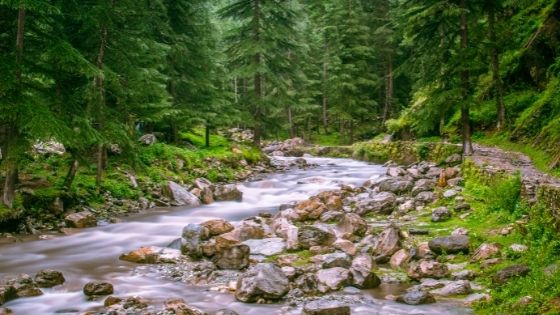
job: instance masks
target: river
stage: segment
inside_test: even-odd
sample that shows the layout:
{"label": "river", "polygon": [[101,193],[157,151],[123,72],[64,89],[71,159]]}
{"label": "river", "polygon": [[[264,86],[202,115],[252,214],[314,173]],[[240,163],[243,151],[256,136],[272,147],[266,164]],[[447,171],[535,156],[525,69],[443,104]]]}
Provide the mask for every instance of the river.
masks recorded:
{"label": "river", "polygon": [[[188,303],[210,313],[221,308],[229,308],[243,315],[264,314],[300,314],[300,310],[288,310],[283,304],[261,305],[237,303],[232,295],[212,291],[204,287],[196,287],[140,272],[143,268],[138,265],[118,260],[119,254],[144,246],[165,246],[180,235],[182,227],[189,223],[199,223],[209,219],[220,218],[235,222],[263,211],[274,212],[282,204],[307,198],[321,191],[337,188],[340,184],[360,185],[372,176],[379,176],[386,171],[382,166],[347,159],[307,158],[308,162],[319,166],[304,170],[296,169],[283,173],[272,174],[263,179],[239,184],[244,196],[242,202],[220,202],[195,208],[164,208],[152,209],[146,213],[125,219],[120,223],[101,226],[83,230],[76,234],[51,239],[0,245],[0,277],[22,273],[33,275],[41,269],[50,268],[63,271],[67,283],[57,287],[43,290],[45,294],[38,297],[18,299],[3,305],[13,310],[15,315],[78,314],[85,311],[100,308],[102,301],[88,301],[82,292],[83,284],[95,280],[104,280],[114,284],[116,296],[137,296],[148,298],[155,303],[159,303],[170,297],[181,297]],[[353,314],[365,315],[432,314],[470,314],[469,310],[458,307],[454,303],[446,302],[422,306],[410,306],[380,299],[387,287],[383,287],[378,290],[348,293],[367,295],[369,302],[353,306]]]}

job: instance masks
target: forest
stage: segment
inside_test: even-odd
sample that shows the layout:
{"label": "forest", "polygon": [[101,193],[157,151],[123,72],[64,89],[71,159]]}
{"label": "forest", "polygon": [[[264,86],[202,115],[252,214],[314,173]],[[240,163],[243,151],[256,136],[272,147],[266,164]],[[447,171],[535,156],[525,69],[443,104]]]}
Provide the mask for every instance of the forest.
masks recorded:
{"label": "forest", "polygon": [[[529,225],[514,238],[541,236],[529,252],[538,249],[546,253],[538,268],[557,258],[558,236],[546,229],[555,219],[525,222],[529,214],[548,206],[560,218],[560,193],[541,189],[541,184],[560,185],[560,3],[553,0],[164,0],[0,0],[0,233],[40,235],[39,231],[63,231],[67,216],[84,209],[94,213],[94,221],[121,222],[115,217],[156,207],[185,206],[177,201],[176,188],[195,206],[220,201],[241,200],[241,193],[226,184],[251,179],[254,174],[279,174],[293,167],[308,171],[314,164],[300,157],[306,153],[387,163],[387,176],[414,179],[394,190],[414,196],[409,211],[463,206],[463,196],[443,197],[445,188],[463,185],[468,204],[497,210],[486,217],[472,216],[473,245],[495,237],[494,231],[478,231],[488,220],[494,229],[508,220]],[[560,280],[540,273],[526,281],[527,290],[498,291],[489,312],[514,310],[519,306],[506,297],[524,294],[540,279],[552,289]],[[526,303],[526,314],[540,314],[551,299],[547,292]],[[436,195],[421,201],[414,191],[422,176],[435,181],[430,188]],[[513,177],[500,177],[485,167],[496,164]],[[296,253],[300,262],[308,263],[312,254],[309,248]],[[513,249],[503,254],[509,259],[527,259]],[[297,155],[299,159],[276,162],[272,156]],[[328,187],[317,180],[298,184],[317,184],[317,194]],[[370,177],[366,189],[385,189]],[[524,204],[525,194],[538,199],[537,206]],[[408,202],[398,198],[390,202],[396,210]],[[341,218],[335,215],[324,220],[330,224]],[[381,263],[392,262],[393,251]],[[331,199],[322,196],[325,210]],[[503,149],[524,153],[514,156]],[[364,169],[376,173],[369,163]],[[479,175],[473,165],[483,168]],[[0,286],[0,306],[4,303]]]}

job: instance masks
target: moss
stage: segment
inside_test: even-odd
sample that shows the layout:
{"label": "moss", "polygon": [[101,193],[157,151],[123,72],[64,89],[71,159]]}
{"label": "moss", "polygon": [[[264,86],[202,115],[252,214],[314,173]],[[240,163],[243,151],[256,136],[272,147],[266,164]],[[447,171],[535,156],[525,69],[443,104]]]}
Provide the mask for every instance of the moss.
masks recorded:
{"label": "moss", "polygon": [[461,153],[461,147],[453,144],[437,142],[424,142],[402,141],[387,142],[377,141],[355,143],[353,147],[354,150],[353,157],[357,159],[372,162],[383,163],[390,160],[394,161],[400,164],[409,164],[423,160],[433,161],[439,164],[443,163],[448,156],[457,153]]}

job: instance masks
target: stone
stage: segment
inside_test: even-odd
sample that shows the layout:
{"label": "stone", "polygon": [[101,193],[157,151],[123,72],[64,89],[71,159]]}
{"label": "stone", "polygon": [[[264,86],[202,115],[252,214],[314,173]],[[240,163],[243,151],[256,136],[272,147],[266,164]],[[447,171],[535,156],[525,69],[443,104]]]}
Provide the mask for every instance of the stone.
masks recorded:
{"label": "stone", "polygon": [[336,291],[344,287],[350,283],[350,271],[347,269],[339,267],[332,268],[324,269],[319,270],[316,274],[318,285],[318,290],[323,293],[331,291]]}
{"label": "stone", "polygon": [[148,145],[148,146],[152,145],[157,142],[157,139],[155,135],[153,134],[143,134],[138,140],[141,144]]}
{"label": "stone", "polygon": [[387,170],[386,175],[393,177],[399,177],[404,175],[407,173],[400,167],[388,167]]}
{"label": "stone", "polygon": [[301,315],[350,315],[351,311],[350,307],[339,302],[333,301],[319,300],[309,302],[305,304],[302,311]]}
{"label": "stone", "polygon": [[437,254],[446,254],[465,253],[469,253],[469,237],[464,235],[455,235],[451,236],[445,237],[440,237],[432,239],[428,244],[431,251]]}
{"label": "stone", "polygon": [[51,140],[45,141],[38,141],[32,146],[33,152],[38,154],[45,155],[62,155],[66,152],[65,148],[63,144],[52,139]]}
{"label": "stone", "polygon": [[444,264],[438,262],[434,260],[423,259],[423,260],[412,262],[406,274],[412,279],[417,280],[424,278],[429,278],[440,279],[446,277],[449,273],[448,267]]}
{"label": "stone", "polygon": [[191,223],[184,227],[182,232],[181,245],[181,252],[185,255],[187,255],[192,258],[197,259],[202,257],[202,253],[201,242],[208,238],[208,229],[207,229],[200,225]]}
{"label": "stone", "polygon": [[361,236],[364,235],[367,230],[367,222],[363,219],[357,214],[353,213],[345,213],[342,218],[337,225],[338,230],[343,233],[348,233]]}
{"label": "stone", "polygon": [[462,162],[462,158],[460,154],[456,153],[455,153],[446,158],[445,163],[451,166],[453,166],[461,163]]}
{"label": "stone", "polygon": [[351,264],[351,258],[348,254],[337,252],[339,253],[332,253],[314,256],[312,260],[319,264],[323,268],[329,268],[338,267],[349,268]]}
{"label": "stone", "polygon": [[443,197],[446,198],[452,198],[458,195],[458,191],[454,189],[448,189],[450,190],[447,190],[443,193]]}
{"label": "stone", "polygon": [[268,300],[276,300],[280,299],[286,295],[290,288],[289,279],[280,268],[270,263],[260,263],[253,266],[238,279],[237,283],[235,296],[237,300],[248,303],[256,302],[261,299]]}
{"label": "stone", "polygon": [[392,255],[400,249],[400,230],[395,226],[389,224],[377,237],[373,249],[376,258],[375,261],[388,261]]}
{"label": "stone", "polygon": [[489,294],[483,293],[474,293],[469,295],[463,299],[463,305],[468,306],[468,307],[472,306],[476,303],[484,301],[489,301],[491,298]]}
{"label": "stone", "polygon": [[213,314],[216,315],[239,315],[238,313],[232,310],[226,309],[220,309]]}
{"label": "stone", "polygon": [[97,226],[97,220],[95,216],[91,212],[87,211],[83,211],[81,212],[73,213],[66,216],[65,219],[66,226],[72,228],[84,228]]}
{"label": "stone", "polygon": [[182,186],[172,181],[168,181],[162,188],[163,195],[167,197],[172,201],[174,205],[179,206],[198,206],[202,204],[199,198]]}
{"label": "stone", "polygon": [[210,204],[214,202],[215,202],[214,197],[214,193],[211,188],[205,187],[207,188],[202,189],[197,197],[201,200],[203,204]]}
{"label": "stone", "polygon": [[230,232],[228,232],[215,237],[214,239],[215,243],[215,250],[219,250],[223,248],[227,248],[233,245],[239,244],[240,242],[238,238],[236,237],[234,233]]}
{"label": "stone", "polygon": [[482,261],[480,265],[481,269],[487,269],[493,266],[501,263],[502,261],[502,259],[498,258],[490,258],[492,259],[487,259],[483,261]]}
{"label": "stone", "polygon": [[0,305],[2,305],[18,297],[16,289],[11,285],[0,285]]}
{"label": "stone", "polygon": [[396,297],[396,301],[410,305],[415,305],[428,304],[435,303],[436,301],[433,295],[428,292],[420,291],[410,291],[412,292],[408,292],[403,295]]}
{"label": "stone", "polygon": [[352,276],[352,285],[360,289],[370,289],[378,287],[380,285],[381,281],[377,275],[372,271],[374,264],[373,260],[371,256],[366,254],[360,254],[353,259],[351,265],[350,272]]}
{"label": "stone", "polygon": [[165,309],[164,310],[165,314],[169,313],[179,315],[208,315],[208,314],[194,307],[188,305],[183,299],[177,298],[173,298],[165,301],[164,304]]}
{"label": "stone", "polygon": [[225,220],[221,219],[216,219],[212,220],[209,220],[199,224],[207,229],[208,229],[209,236],[215,236],[230,232],[230,231],[234,230],[234,226],[229,222]]}
{"label": "stone", "polygon": [[471,270],[462,270],[460,271],[459,271],[452,273],[452,279],[455,280],[473,280],[476,276],[475,272]]}
{"label": "stone", "polygon": [[224,185],[216,186],[214,190],[214,199],[217,201],[241,201],[243,197],[243,193],[239,190],[235,184],[226,184],[228,185]]}
{"label": "stone", "polygon": [[435,194],[431,191],[424,191],[419,193],[418,193],[415,198],[416,201],[426,204],[432,203],[435,199]]}
{"label": "stone", "polygon": [[513,252],[520,253],[526,252],[528,250],[528,246],[520,244],[512,244],[510,247],[510,248]]}
{"label": "stone", "polygon": [[472,260],[475,261],[479,261],[487,259],[497,255],[500,251],[500,245],[495,243],[489,244],[491,243],[482,243],[478,248],[473,255]]}
{"label": "stone", "polygon": [[332,246],[336,249],[341,251],[351,256],[355,255],[357,251],[356,245],[350,241],[348,240],[339,239],[334,242]]}
{"label": "stone", "polygon": [[299,202],[294,209],[295,212],[298,216],[298,220],[301,221],[312,220],[316,220],[320,218],[322,214],[326,212],[327,208],[323,202],[318,198],[312,198]]}
{"label": "stone", "polygon": [[242,243],[250,247],[250,253],[253,255],[257,255],[270,256],[279,254],[286,250],[286,244],[282,238],[264,238],[266,239],[261,239],[247,240]]}
{"label": "stone", "polygon": [[142,264],[170,263],[176,263],[181,257],[181,253],[178,249],[155,247],[154,245],[149,247],[142,247],[136,250],[131,251],[127,253],[120,255],[119,259],[125,261]]}
{"label": "stone", "polygon": [[88,296],[97,296],[108,295],[113,294],[114,290],[113,285],[107,282],[88,282],[83,288],[83,293]]}
{"label": "stone", "polygon": [[273,229],[276,234],[281,237],[286,241],[286,247],[290,250],[294,250],[299,248],[298,236],[299,228],[294,225],[289,221],[285,218],[278,218],[273,221],[272,226]]}
{"label": "stone", "polygon": [[453,231],[452,231],[451,235],[454,236],[467,235],[469,234],[469,230],[461,227],[462,228],[458,228]]}
{"label": "stone", "polygon": [[43,294],[43,293],[36,284],[30,276],[26,274],[21,274],[11,279],[6,283],[12,286],[16,291],[17,297],[30,297],[39,296]]}
{"label": "stone", "polygon": [[336,240],[336,236],[330,231],[325,228],[312,225],[305,225],[300,227],[298,233],[298,239],[300,247],[307,249],[313,246],[328,246],[333,244]]}
{"label": "stone", "polygon": [[356,213],[360,215],[364,215],[372,212],[384,214],[388,214],[392,213],[395,207],[396,201],[396,195],[390,192],[381,192],[379,193],[368,197],[358,201],[356,204]]}
{"label": "stone", "polygon": [[[0,308],[0,315],[13,315],[13,313],[11,309],[7,308]],[[0,305],[2,304],[0,301]]]}
{"label": "stone", "polygon": [[325,223],[334,222],[339,222],[343,219],[344,213],[339,211],[327,211],[323,213],[320,218],[319,218],[321,222],[327,222]]}
{"label": "stone", "polygon": [[431,218],[432,222],[441,222],[449,220],[451,217],[451,213],[447,207],[438,207],[432,211]]}
{"label": "stone", "polygon": [[268,226],[265,226],[260,218],[256,217],[255,218],[247,219],[240,222],[235,228],[232,232],[238,240],[243,241],[251,239],[261,239],[273,234],[272,231]]}
{"label": "stone", "polygon": [[427,179],[419,179],[414,185],[414,186],[411,191],[412,196],[417,196],[419,193],[424,192],[431,191],[435,188],[435,184],[436,184],[433,180]]}
{"label": "stone", "polygon": [[396,194],[403,194],[409,192],[413,187],[413,182],[402,178],[394,178],[386,180],[385,180],[380,183],[378,187],[381,192],[390,192]]}
{"label": "stone", "polygon": [[404,249],[400,249],[392,255],[390,261],[389,260],[390,265],[393,269],[397,269],[404,268],[405,266],[410,260],[412,258],[409,252],[410,251],[408,251]]}
{"label": "stone", "polygon": [[517,277],[523,277],[527,275],[531,270],[528,266],[524,265],[513,265],[502,269],[496,273],[496,274],[493,278],[493,283],[503,284],[507,282],[511,279]]}
{"label": "stone", "polygon": [[201,190],[203,190],[206,188],[210,188],[212,189],[214,185],[213,186],[212,182],[205,178],[196,178],[193,183],[193,186]]}
{"label": "stone", "polygon": [[42,288],[48,288],[63,284],[66,281],[62,273],[62,272],[50,269],[42,269],[35,275],[34,280],[37,285]]}
{"label": "stone", "polygon": [[438,296],[444,296],[444,297],[456,295],[462,295],[471,294],[472,290],[469,280],[459,280],[457,281],[453,281],[447,284],[443,287],[435,290],[432,290],[431,293]]}
{"label": "stone", "polygon": [[250,247],[244,244],[238,244],[240,245],[235,245],[225,248],[220,249],[215,255],[212,260],[216,266],[220,269],[229,269],[238,270],[246,268],[249,265]]}

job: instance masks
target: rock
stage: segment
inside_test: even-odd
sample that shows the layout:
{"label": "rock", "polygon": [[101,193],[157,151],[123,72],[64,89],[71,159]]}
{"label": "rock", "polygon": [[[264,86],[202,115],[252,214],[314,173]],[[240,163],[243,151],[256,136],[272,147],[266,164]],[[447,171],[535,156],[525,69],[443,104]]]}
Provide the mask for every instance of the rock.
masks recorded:
{"label": "rock", "polygon": [[283,252],[286,248],[286,244],[282,238],[267,238],[263,239],[247,240],[242,243],[250,247],[250,253],[253,255],[257,255],[270,256],[279,254]]}
{"label": "rock", "polygon": [[321,265],[321,268],[331,268],[336,267],[349,268],[351,264],[351,257],[344,253],[331,253],[327,254],[319,255],[313,257],[313,261]]}
{"label": "rock", "polygon": [[352,285],[360,289],[369,289],[378,287],[380,285],[381,281],[377,275],[372,271],[374,265],[373,260],[371,256],[366,254],[360,254],[352,260],[352,264],[350,270],[352,277]]}
{"label": "rock", "polygon": [[157,139],[155,135],[153,134],[147,134],[143,135],[137,140],[141,143],[148,146],[152,145],[157,142]]}
{"label": "rock", "polygon": [[298,233],[298,238],[300,247],[307,249],[313,246],[328,246],[333,244],[337,237],[330,231],[322,227],[311,225],[305,225],[300,227]]}
{"label": "rock", "polygon": [[[13,313],[11,309],[7,308],[0,308],[0,315],[13,315]],[[2,304],[0,301],[0,305]]]}
{"label": "rock", "polygon": [[522,277],[527,275],[531,270],[528,266],[524,265],[513,265],[505,268],[497,272],[493,279],[493,283],[503,284],[507,282],[511,279],[517,277]]}
{"label": "rock", "polygon": [[433,295],[428,292],[420,291],[410,291],[412,292],[408,292],[403,295],[396,297],[396,301],[410,305],[415,305],[428,304],[435,303],[436,301]]}
{"label": "rock", "polygon": [[270,263],[259,263],[252,267],[238,279],[235,296],[237,300],[248,303],[256,302],[260,299],[271,300],[277,300],[285,296],[290,289],[288,277],[284,274],[280,268]]}
{"label": "rock", "polygon": [[483,261],[482,261],[480,265],[481,269],[487,269],[493,266],[501,263],[503,261],[499,258],[490,258],[492,259],[487,259]]}
{"label": "rock", "polygon": [[2,305],[18,297],[16,289],[11,285],[0,285],[0,305]]}
{"label": "rock", "polygon": [[428,242],[422,242],[416,247],[411,250],[411,256],[415,259],[433,258],[435,256],[433,252],[431,251],[429,247]]}
{"label": "rock", "polygon": [[208,315],[208,314],[194,307],[188,305],[183,299],[177,298],[172,298],[174,299],[169,299],[164,302],[165,310],[164,309],[165,314],[171,313],[177,315]]}
{"label": "rock", "polygon": [[336,291],[349,284],[350,284],[350,274],[349,270],[344,268],[338,267],[332,268],[319,270],[316,274],[318,284],[318,288],[320,292],[325,293],[331,291]]}
{"label": "rock", "polygon": [[422,203],[427,204],[431,203],[435,200],[435,196],[433,192],[431,191],[424,191],[419,193],[416,195],[415,200]]}
{"label": "rock", "polygon": [[407,273],[410,278],[417,280],[424,278],[431,278],[438,279],[446,277],[449,273],[448,268],[445,264],[440,263],[434,260],[428,260],[424,259],[419,261],[411,263]]}
{"label": "rock", "polygon": [[97,220],[93,214],[91,212],[87,211],[83,211],[81,212],[73,213],[66,216],[65,219],[66,226],[72,228],[84,228],[97,226]]}
{"label": "rock", "polygon": [[412,189],[413,185],[412,181],[401,179],[403,178],[394,178],[386,180],[385,180],[380,183],[378,187],[381,192],[390,192],[396,194],[403,194],[408,192]]}
{"label": "rock", "polygon": [[462,162],[462,158],[461,155],[456,153],[457,154],[453,154],[446,158],[445,163],[451,166],[453,166],[461,163]]}
{"label": "rock", "polygon": [[520,253],[526,252],[528,250],[528,246],[520,244],[512,244],[510,247],[510,248],[513,252]]}
{"label": "rock", "polygon": [[238,244],[240,245],[235,245],[225,248],[220,249],[215,255],[212,260],[217,267],[221,269],[229,269],[238,270],[246,268],[249,265],[250,247],[244,244]]}
{"label": "rock", "polygon": [[436,184],[433,180],[427,179],[419,179],[414,185],[414,186],[411,191],[412,195],[415,196],[422,192],[430,192],[435,188],[435,184]]}
{"label": "rock", "polygon": [[475,294],[470,294],[470,295],[463,299],[463,305],[468,306],[472,306],[476,303],[483,301],[489,301],[491,298],[489,294],[483,293],[473,293]]}
{"label": "rock", "polygon": [[32,148],[34,153],[40,154],[43,155],[63,155],[66,151],[64,145],[61,143],[51,139],[52,140],[44,141],[38,141],[34,144]]}
{"label": "rock", "polygon": [[452,279],[455,280],[473,280],[476,276],[475,272],[471,270],[462,270],[460,271],[459,271],[452,273]]}
{"label": "rock", "polygon": [[168,263],[174,263],[180,260],[181,252],[178,250],[170,248],[164,248],[152,246],[148,247],[142,247],[136,250],[126,253],[122,254],[119,258],[121,260],[136,263],[145,264]]}
{"label": "rock", "polygon": [[17,297],[30,297],[39,296],[43,294],[36,284],[30,276],[26,274],[20,274],[14,278],[7,281],[7,284],[12,286],[16,291]]}
{"label": "rock", "polygon": [[467,235],[469,234],[469,230],[465,228],[458,228],[453,231],[452,231],[451,235],[454,236]]}
{"label": "rock", "polygon": [[162,187],[162,191],[164,195],[173,201],[174,205],[181,206],[200,206],[201,202],[199,198],[180,185],[172,181],[168,181],[167,184]]}
{"label": "rock", "polygon": [[399,177],[404,175],[407,173],[400,167],[388,167],[387,170],[386,175],[393,177]]}
{"label": "rock", "polygon": [[487,259],[499,254],[500,250],[500,245],[495,243],[492,244],[488,243],[482,243],[475,252],[472,258],[473,261],[479,261]]}
{"label": "rock", "polygon": [[215,249],[218,250],[225,248],[227,248],[233,245],[239,244],[240,242],[236,235],[232,232],[228,232],[220,235],[214,238],[215,242]]}
{"label": "rock", "polygon": [[292,224],[285,218],[278,218],[274,220],[272,225],[274,232],[285,240],[287,249],[294,250],[299,247],[298,236],[299,228]]}
{"label": "rock", "polygon": [[200,191],[199,195],[195,194],[192,190],[191,192],[196,195],[201,200],[203,204],[210,204],[215,202],[214,198],[214,194],[211,188],[205,188],[201,190]]}
{"label": "rock", "polygon": [[187,255],[192,258],[197,259],[202,257],[202,252],[201,243],[203,240],[208,238],[208,229],[200,225],[191,223],[184,227],[182,232],[181,245],[181,252],[185,255]]}
{"label": "rock", "polygon": [[228,185],[224,185],[216,186],[214,190],[214,199],[217,201],[241,201],[243,196],[243,193],[239,190],[235,184],[226,184]]}
{"label": "rock", "polygon": [[389,262],[392,268],[395,269],[399,269],[404,267],[410,260],[412,258],[408,251],[404,249],[400,249],[392,255],[390,260]]}
{"label": "rock", "polygon": [[262,219],[258,217],[255,217],[241,221],[232,232],[238,240],[243,241],[251,239],[262,239],[273,235],[272,229],[264,223]]}
{"label": "rock", "polygon": [[448,209],[447,207],[438,207],[432,211],[431,218],[432,222],[440,222],[449,220],[451,217],[451,213]]}
{"label": "rock", "polygon": [[358,215],[354,213],[345,213],[342,218],[337,225],[338,230],[344,233],[348,233],[361,236],[364,235],[367,230],[367,224],[365,220],[364,220]]}
{"label": "rock", "polygon": [[48,288],[63,284],[65,281],[63,274],[59,271],[54,270],[50,269],[42,269],[35,275],[34,280],[37,285],[42,288]]}
{"label": "rock", "polygon": [[464,182],[464,179],[461,177],[457,177],[455,178],[449,179],[447,183],[448,183],[449,186],[454,187],[462,186]]}
{"label": "rock", "polygon": [[443,296],[462,295],[471,294],[472,290],[469,280],[457,280],[459,281],[454,281],[447,284],[442,288],[431,291],[431,293],[438,296]]}
{"label": "rock", "polygon": [[456,196],[457,196],[458,192],[457,190],[453,189],[448,189],[450,190],[446,190],[443,194],[443,197],[446,198],[452,198]]}
{"label": "rock", "polygon": [[114,291],[113,285],[107,282],[88,282],[83,288],[83,293],[88,296],[99,296],[112,294]]}
{"label": "rock", "polygon": [[212,182],[205,178],[196,178],[193,183],[193,186],[201,190],[203,190],[206,188],[210,188],[211,190],[214,186]]}
{"label": "rock", "polygon": [[238,313],[232,310],[226,309],[223,309],[216,311],[217,312],[213,315],[239,315]]}
{"label": "rock", "polygon": [[301,314],[304,315],[351,315],[351,310],[348,305],[344,305],[339,302],[333,301],[319,300],[309,302],[305,304]]}
{"label": "rock", "polygon": [[415,202],[413,199],[409,199],[398,206],[398,212],[403,215],[415,209]]}
{"label": "rock", "polygon": [[396,195],[390,192],[381,192],[375,195],[359,200],[356,204],[356,213],[360,215],[364,215],[373,212],[384,214],[390,214],[394,209],[396,201]]}
{"label": "rock", "polygon": [[320,220],[322,222],[327,222],[325,223],[334,222],[340,222],[342,219],[344,215],[344,213],[339,211],[326,211],[321,215]]}
{"label": "rock", "polygon": [[455,211],[460,212],[467,211],[471,209],[471,208],[470,204],[463,202],[459,203],[457,203],[454,208]]}
{"label": "rock", "polygon": [[390,225],[383,230],[377,237],[373,249],[373,251],[376,256],[375,260],[379,262],[388,261],[392,255],[400,249],[400,230],[396,226]]}
{"label": "rock", "polygon": [[339,239],[332,244],[334,248],[339,250],[351,256],[353,256],[356,254],[357,250],[356,246],[352,242],[348,240]]}
{"label": "rock", "polygon": [[215,236],[223,234],[231,231],[234,230],[234,226],[232,224],[225,220],[221,219],[215,219],[213,220],[209,220],[199,224],[207,229],[208,229],[209,235],[210,236]]}
{"label": "rock", "polygon": [[446,254],[465,253],[469,253],[469,237],[464,235],[454,235],[456,236],[440,237],[433,239],[428,243],[430,250],[437,254],[445,253]]}
{"label": "rock", "polygon": [[299,221],[316,220],[320,218],[323,213],[327,211],[327,207],[321,202],[319,198],[310,198],[310,199],[299,202],[294,209],[295,213],[299,216]]}

